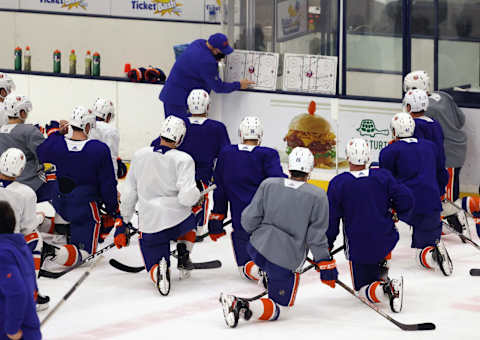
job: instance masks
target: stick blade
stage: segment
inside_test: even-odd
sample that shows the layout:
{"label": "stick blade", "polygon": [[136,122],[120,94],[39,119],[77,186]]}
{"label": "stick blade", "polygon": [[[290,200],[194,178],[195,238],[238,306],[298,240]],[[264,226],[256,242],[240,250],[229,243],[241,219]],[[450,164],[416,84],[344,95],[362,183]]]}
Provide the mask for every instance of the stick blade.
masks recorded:
{"label": "stick blade", "polygon": [[435,330],[436,328],[435,324],[433,323],[428,322],[426,323],[422,323],[417,325],[417,330],[421,330],[419,331],[426,330]]}
{"label": "stick blade", "polygon": [[221,261],[217,260],[213,260],[213,261],[202,262],[194,263],[193,264],[195,270],[209,269],[213,269],[220,268],[222,265]]}
{"label": "stick blade", "polygon": [[470,269],[470,275],[473,276],[480,276],[480,269]]}
{"label": "stick blade", "polygon": [[125,265],[119,262],[114,259],[110,259],[109,262],[109,264],[115,268],[125,272],[133,273],[137,273],[140,272],[146,268],[144,267],[133,267]]}

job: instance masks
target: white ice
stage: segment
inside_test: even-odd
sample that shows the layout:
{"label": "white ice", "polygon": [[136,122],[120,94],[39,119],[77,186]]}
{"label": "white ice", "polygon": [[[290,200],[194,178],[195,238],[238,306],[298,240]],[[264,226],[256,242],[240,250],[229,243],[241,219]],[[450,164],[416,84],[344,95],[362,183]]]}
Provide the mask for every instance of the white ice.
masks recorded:
{"label": "white ice", "polygon": [[[169,297],[160,296],[145,271],[137,274],[124,273],[110,266],[107,260],[114,258],[126,264],[138,266],[143,264],[136,238],[127,249],[109,251],[87,279],[48,322],[42,329],[44,339],[54,340],[91,339],[186,339],[305,339],[403,339],[480,339],[480,327],[476,322],[480,322],[480,277],[469,277],[469,268],[480,268],[480,251],[467,244],[463,244],[453,235],[443,238],[454,263],[454,274],[450,277],[444,277],[440,271],[433,272],[420,269],[414,262],[414,252],[410,247],[410,232],[404,224],[400,228],[401,239],[393,253],[390,276],[395,277],[403,275],[405,282],[404,310],[398,314],[391,313],[387,305],[381,308],[402,323],[434,322],[438,328],[434,331],[404,332],[356,299],[339,286],[334,289],[322,284],[316,271],[310,271],[302,275],[295,305],[289,313],[283,313],[277,322],[239,322],[238,328],[230,329],[226,327],[218,297],[221,292],[233,293],[243,297],[254,296],[263,290],[255,284],[241,280],[236,268],[229,238],[225,237],[215,243],[208,239],[195,246],[192,257],[195,262],[220,258],[224,267],[214,270],[194,271],[190,279],[179,282],[175,259],[172,263],[172,288]],[[85,271],[85,266],[55,280],[40,278],[39,285],[42,293],[51,296],[50,310]],[[341,280],[351,286],[348,264],[342,252],[336,256]],[[49,310],[39,313],[42,320]],[[480,242],[472,229],[475,242]]]}

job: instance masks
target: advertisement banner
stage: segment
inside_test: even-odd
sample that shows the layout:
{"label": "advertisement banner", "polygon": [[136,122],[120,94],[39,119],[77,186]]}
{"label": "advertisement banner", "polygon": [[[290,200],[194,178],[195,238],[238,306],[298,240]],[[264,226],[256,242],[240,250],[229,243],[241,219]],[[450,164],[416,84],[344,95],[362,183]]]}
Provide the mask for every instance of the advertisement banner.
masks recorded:
{"label": "advertisement banner", "polygon": [[191,0],[112,0],[111,15],[115,16],[136,17],[153,18],[167,20],[179,20],[204,21],[206,9],[205,8],[205,1]]}
{"label": "advertisement banner", "polygon": [[281,42],[286,41],[308,33],[307,16],[307,0],[285,0],[283,1],[278,1],[276,9],[276,41]]}
{"label": "advertisement banner", "polygon": [[59,12],[96,15],[110,15],[110,4],[111,0],[20,0],[20,9],[25,10],[32,10],[52,12]]}
{"label": "advertisement banner", "polygon": [[0,9],[19,9],[19,0],[0,0]]}

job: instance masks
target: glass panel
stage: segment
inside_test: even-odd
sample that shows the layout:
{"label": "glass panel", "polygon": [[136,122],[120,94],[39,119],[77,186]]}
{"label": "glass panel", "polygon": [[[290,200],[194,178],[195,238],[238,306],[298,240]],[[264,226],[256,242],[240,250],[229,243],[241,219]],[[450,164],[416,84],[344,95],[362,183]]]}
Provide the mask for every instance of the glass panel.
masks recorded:
{"label": "glass panel", "polygon": [[439,30],[440,38],[449,38],[472,39],[480,39],[480,0],[441,0],[441,6],[439,26]]}
{"label": "glass panel", "polygon": [[379,1],[369,0],[346,0],[346,38],[347,95],[355,95],[396,98],[400,98],[402,94],[401,90],[402,56],[402,2],[398,0],[383,0]]}

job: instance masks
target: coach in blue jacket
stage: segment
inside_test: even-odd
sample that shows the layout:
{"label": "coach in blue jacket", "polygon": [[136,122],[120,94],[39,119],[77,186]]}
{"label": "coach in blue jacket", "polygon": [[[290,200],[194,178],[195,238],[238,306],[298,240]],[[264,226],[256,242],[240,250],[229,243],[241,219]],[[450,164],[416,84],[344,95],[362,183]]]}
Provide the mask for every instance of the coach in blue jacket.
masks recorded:
{"label": "coach in blue jacket", "polygon": [[229,44],[227,37],[223,34],[217,33],[209,37],[208,41],[204,39],[200,39],[193,41],[185,51],[178,57],[160,94],[159,99],[164,103],[165,117],[172,114],[183,117],[188,116],[187,107],[187,98],[192,89],[203,89],[209,93],[213,90],[218,93],[229,93],[241,89],[245,89],[254,82],[244,79],[237,82],[228,83],[221,80],[218,71],[218,62],[227,55],[233,52],[233,48]]}
{"label": "coach in blue jacket", "polygon": [[32,254],[26,243],[22,234],[14,234],[15,222],[15,215],[10,205],[5,201],[0,201],[0,340],[41,340],[40,325],[39,320],[37,316],[35,298],[37,291],[35,273]]}

